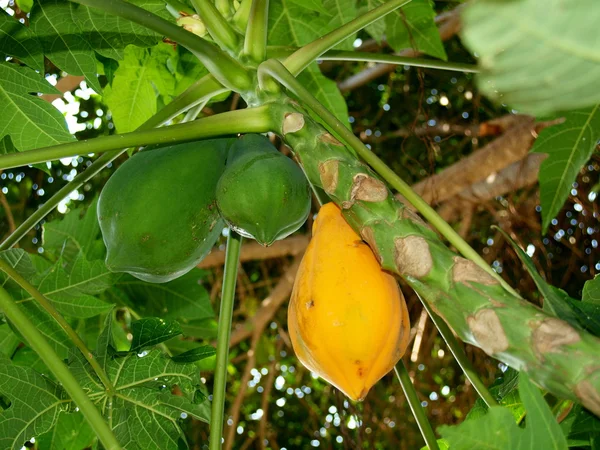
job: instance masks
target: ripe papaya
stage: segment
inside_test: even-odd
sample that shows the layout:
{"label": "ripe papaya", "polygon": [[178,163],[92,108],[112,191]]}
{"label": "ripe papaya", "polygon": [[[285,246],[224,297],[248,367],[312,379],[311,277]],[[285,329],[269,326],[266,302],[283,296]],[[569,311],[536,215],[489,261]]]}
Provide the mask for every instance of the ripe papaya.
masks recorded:
{"label": "ripe papaya", "polygon": [[369,246],[357,235],[344,219],[339,208],[332,202],[321,207],[313,226],[313,236],[297,272],[288,309],[288,324],[289,334],[297,357],[307,368],[316,373],[354,400],[362,400],[374,384],[392,369],[405,352],[409,340],[410,326],[406,303],[394,277],[383,271]]}
{"label": "ripe papaya", "polygon": [[122,164],[109,179],[100,194],[98,205],[98,220],[107,249],[106,264],[110,271],[127,272],[144,281],[159,283],[170,281],[186,273],[204,258],[214,244],[224,226],[216,207],[215,190],[219,178],[225,170],[229,149],[235,139],[225,138],[187,143],[141,151]]}
{"label": "ripe papaya", "polygon": [[284,238],[298,229],[306,220],[310,211],[310,188],[304,173],[293,161],[276,150],[266,137],[255,135],[246,135],[232,146],[230,162],[218,183],[216,196],[218,209],[229,226],[243,236],[255,239],[259,243],[266,246],[270,245],[276,240]]}

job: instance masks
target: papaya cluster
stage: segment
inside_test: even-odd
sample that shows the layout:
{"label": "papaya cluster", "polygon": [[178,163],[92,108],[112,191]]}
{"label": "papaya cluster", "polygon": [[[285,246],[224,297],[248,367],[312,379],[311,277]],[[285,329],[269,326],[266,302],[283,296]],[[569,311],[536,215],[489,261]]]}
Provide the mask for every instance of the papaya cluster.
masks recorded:
{"label": "papaya cluster", "polygon": [[209,253],[226,224],[245,237],[253,238],[264,245],[270,245],[276,240],[284,238],[298,229],[305,221],[310,211],[310,188],[302,170],[290,159],[279,152],[265,136],[249,134],[239,138],[226,138],[200,141],[144,150],[137,153],[119,167],[107,182],[100,195],[98,206],[98,219],[107,250],[106,265],[111,271],[128,273],[145,281],[163,284],[190,271]]}

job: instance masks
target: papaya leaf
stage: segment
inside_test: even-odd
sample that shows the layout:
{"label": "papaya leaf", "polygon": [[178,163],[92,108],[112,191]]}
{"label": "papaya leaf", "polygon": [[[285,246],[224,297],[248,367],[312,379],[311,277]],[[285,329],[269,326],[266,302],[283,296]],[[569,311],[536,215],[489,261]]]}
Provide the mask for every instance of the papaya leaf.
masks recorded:
{"label": "papaya leaf", "polygon": [[[407,48],[413,48],[416,50],[441,59],[446,60],[447,56],[437,27],[434,21],[435,15],[433,4],[430,0],[413,0],[401,8],[394,11],[385,17],[386,31],[387,40],[390,45],[396,52]],[[376,0],[379,4],[384,2],[381,0]]]}
{"label": "papaya leaf", "polygon": [[113,319],[113,314],[111,310],[107,315],[104,322],[104,326],[98,336],[96,344],[95,354],[99,364],[105,370],[110,359],[116,352],[112,331]]}
{"label": "papaya leaf", "polygon": [[[71,352],[70,365],[73,374],[88,392],[91,399],[98,405],[104,417],[112,417],[112,427],[116,437],[124,448],[151,450],[179,449],[185,441],[180,427],[181,419],[189,416],[207,422],[210,414],[208,402],[204,393],[198,369],[194,364],[177,364],[157,349],[139,354],[129,353],[124,356],[116,356],[108,361],[106,371],[115,388],[116,394],[110,399],[89,365],[77,351]],[[171,393],[175,385],[179,388],[180,397]]]}
{"label": "papaya leaf", "polygon": [[[519,423],[523,418],[525,414],[525,410],[522,402],[519,396],[518,387],[519,372],[511,368],[508,368],[489,388],[490,393],[494,396],[500,405],[508,409],[512,414],[516,423]],[[488,410],[487,405],[479,397],[467,415],[467,420],[472,420],[484,416]]]}
{"label": "papaya leaf", "polygon": [[600,276],[597,275],[594,279],[588,281],[584,284],[582,300],[578,301],[570,298],[570,304],[578,318],[579,322],[583,325],[585,329],[596,336],[600,336]]}
{"label": "papaya leaf", "polygon": [[[116,60],[121,60],[125,57],[124,50],[129,45],[140,47],[150,47],[162,40],[163,36],[131,21],[86,6],[78,5],[73,14],[73,19],[93,49],[102,56]],[[147,10],[167,20],[173,21],[173,17],[167,11],[164,0],[129,0],[128,2]]]}
{"label": "papaya leaf", "polygon": [[[321,11],[325,16],[330,15],[327,19],[327,29],[332,30],[338,28],[356,18],[357,14],[356,2],[351,0],[323,0],[323,7],[325,11]],[[354,48],[353,44],[356,38],[356,32],[335,46],[336,49],[347,50],[353,50]]]}
{"label": "papaya leaf", "polygon": [[569,195],[573,183],[582,167],[590,158],[600,139],[600,104],[588,109],[564,113],[565,122],[542,130],[531,151],[549,155],[541,164],[539,172],[540,196],[542,211],[542,220],[543,232],[546,233],[552,219],[558,214]]}
{"label": "papaya leaf", "polygon": [[[367,33],[379,43],[380,43],[385,39],[386,25],[385,19],[382,20],[379,20],[371,24],[364,29]],[[382,3],[378,0],[367,0],[364,5],[360,7],[358,11],[358,15],[361,15],[373,9]]]}
{"label": "papaya leaf", "polygon": [[151,347],[168,340],[183,333],[178,321],[170,320],[166,320],[155,317],[148,318],[143,318],[132,323],[131,327],[133,336],[131,344],[130,352],[136,352],[146,347]]}
{"label": "papaya leaf", "polygon": [[149,50],[130,46],[124,50],[124,59],[120,62],[119,67],[115,72],[113,81],[111,86],[105,88],[104,99],[112,112],[115,125],[119,133],[126,133],[134,130],[157,112],[157,98],[153,80],[156,74]]}
{"label": "papaya leaf", "polygon": [[70,413],[64,412],[60,412],[56,424],[50,431],[36,438],[37,446],[38,450],[53,450],[57,449],[66,450],[79,450],[92,447],[93,442],[96,438],[95,434],[84,417],[80,412],[74,412]]}
{"label": "papaya leaf", "polygon": [[485,416],[472,420],[468,420],[457,426],[442,426],[437,429],[442,437],[447,440],[452,450],[477,450],[481,449],[496,450],[529,450],[533,449],[558,450],[567,450],[567,441],[547,404],[539,391],[529,380],[526,374],[521,373],[519,377],[519,393],[527,412],[525,429],[521,428],[516,424],[513,416],[507,408],[496,406],[490,408]]}
{"label": "papaya leaf", "polygon": [[[444,439],[438,439],[437,442],[437,444],[439,448],[439,450],[450,450],[450,448],[448,442]],[[425,446],[420,449],[422,450],[429,450],[429,446]]]}
{"label": "papaya leaf", "polygon": [[294,3],[293,4],[308,10],[324,14],[329,14],[327,10],[324,7],[322,0],[290,0],[290,3]]}
{"label": "papaya leaf", "polygon": [[594,448],[594,442],[598,442],[600,438],[600,419],[593,414],[589,412],[580,405],[574,405],[571,411],[565,419],[560,424],[564,435],[567,436],[569,447],[590,447]]}
{"label": "papaya leaf", "polygon": [[176,355],[171,358],[174,362],[179,363],[191,363],[199,361],[210,357],[216,355],[216,350],[213,346],[205,345],[195,348],[191,349],[183,353]]}
{"label": "papaya leaf", "polygon": [[567,293],[562,290],[548,284],[537,271],[532,259],[528,256],[510,236],[498,227],[493,227],[500,231],[504,237],[511,245],[519,258],[529,273],[544,298],[543,309],[549,312],[557,317],[566,321],[577,329],[581,329],[581,326],[575,314],[570,306],[569,297]]}
{"label": "papaya leaf", "polygon": [[189,321],[214,317],[214,312],[211,305],[209,295],[205,288],[199,283],[204,275],[203,271],[196,268],[186,274],[176,279],[166,283],[150,283],[142,281],[129,275],[123,275],[109,293],[111,299],[116,302],[131,307],[140,314],[144,316],[157,316],[169,319],[177,319],[184,324]]}
{"label": "papaya leaf", "polygon": [[[293,46],[300,47],[318,38],[332,29],[329,21],[334,19],[329,15],[319,14],[301,7],[294,3],[287,4],[281,1],[274,1],[269,3],[269,24],[268,41],[270,45]],[[348,124],[348,116],[347,105],[336,84],[323,75],[316,64],[312,64],[299,75],[298,80],[343,123]]]}
{"label": "papaya leaf", "polygon": [[68,401],[64,400],[65,396],[63,389],[48,378],[27,367],[17,367],[7,358],[0,356],[0,393],[11,401],[11,406],[0,414],[0,448],[14,450],[20,450],[30,439],[48,431],[55,425],[59,413],[68,405]]}
{"label": "papaya leaf", "polygon": [[16,148],[21,151],[73,141],[74,137],[68,132],[64,116],[49,103],[36,96],[29,94],[36,93],[54,94],[59,92],[44,80],[41,76],[31,69],[11,63],[0,63],[0,102],[3,106],[3,110],[0,116],[0,139],[9,134]]}
{"label": "papaya leaf", "polygon": [[72,3],[59,0],[44,0],[36,2],[31,12],[30,27],[37,36],[46,57],[62,70],[73,75],[83,75],[89,86],[98,93],[102,92],[96,73],[96,61],[93,49],[81,34],[80,30],[74,21]]}
{"label": "papaya leaf", "polygon": [[184,335],[192,337],[199,339],[213,339],[217,337],[217,321],[213,318],[206,318],[208,319],[203,319],[192,321],[182,323],[182,327]]}
{"label": "papaya leaf", "polygon": [[30,12],[34,2],[34,0],[15,0],[15,1],[19,8],[20,9],[24,12],[28,13]]}
{"label": "papaya leaf", "polygon": [[97,213],[97,199],[95,199],[85,211],[84,208],[78,208],[71,211],[60,220],[54,220],[43,225],[42,238],[44,250],[55,254],[56,256],[61,255],[66,261],[74,261],[81,252],[90,260],[104,258],[104,252],[98,252],[99,245],[95,245],[94,241],[99,240],[100,229],[98,224]]}
{"label": "papaya leaf", "polygon": [[[511,1],[484,0],[470,3],[462,14],[463,28],[462,35],[463,41],[470,51],[479,56],[482,72],[478,78],[479,88],[489,97],[527,113],[542,114],[587,107],[600,102],[600,48],[595,40],[590,38],[597,31],[597,18],[600,13],[600,4],[595,0],[582,0],[573,8],[562,9],[562,0],[533,0]],[[548,14],[548,11],[561,11],[555,14]]]}
{"label": "papaya leaf", "polygon": [[40,50],[40,45],[34,33],[3,10],[0,9],[0,54],[5,54],[13,57],[26,64],[33,69],[42,72],[44,69],[44,58],[43,54]]}

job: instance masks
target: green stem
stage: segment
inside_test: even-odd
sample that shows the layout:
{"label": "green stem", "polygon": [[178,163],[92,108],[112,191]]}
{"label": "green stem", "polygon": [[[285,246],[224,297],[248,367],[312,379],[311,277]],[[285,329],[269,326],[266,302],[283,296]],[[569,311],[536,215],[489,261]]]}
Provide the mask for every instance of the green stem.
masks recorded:
{"label": "green stem", "polygon": [[418,292],[417,295],[451,352],[467,378],[481,398],[488,407],[497,406],[498,404],[496,400],[491,394],[483,382],[467,357],[461,345],[456,338],[447,324],[432,310],[430,305],[422,299]]}
{"label": "green stem", "polygon": [[220,450],[221,446],[224,414],[224,405],[226,388],[227,368],[229,357],[229,348],[234,300],[240,249],[243,238],[230,228],[227,244],[219,319],[217,332],[216,361],[214,379],[209,442],[209,450]]}
{"label": "green stem", "polygon": [[173,144],[244,132],[264,133],[272,129],[270,107],[266,105],[260,107],[231,111],[203,118],[190,123],[179,124],[157,129],[136,131],[128,133],[90,139],[17,153],[13,153],[0,156],[0,169],[4,169],[80,155],[80,154],[101,153],[129,147],[158,144]]}
{"label": "green stem", "polygon": [[251,7],[253,0],[242,0],[238,9],[235,13],[232,20],[235,25],[239,31],[244,32],[246,29],[248,23]]}
{"label": "green stem", "polygon": [[[168,9],[175,18],[182,16],[180,13],[184,13],[188,15],[196,14],[194,10],[184,3],[178,0],[167,0],[166,4]],[[173,14],[176,13],[177,15]]]}
{"label": "green stem", "polygon": [[[451,62],[422,58],[408,57],[399,56],[391,54],[385,54],[362,52],[349,51],[329,50],[318,57],[318,60],[329,61],[347,61],[366,62],[401,65],[433,69],[456,71],[467,73],[480,73],[479,67],[471,64]],[[292,54],[296,48],[270,46],[267,50],[269,57],[275,58],[280,60]]]}
{"label": "green stem", "polygon": [[223,49],[235,54],[239,48],[239,36],[215,6],[210,0],[192,0],[192,3],[203,21],[209,33],[216,43]]}
{"label": "green stem", "polygon": [[464,256],[471,260],[495,278],[504,288],[515,296],[520,297],[485,261],[450,225],[443,220],[431,206],[421,198],[418,194],[378,157],[368,149],[364,145],[359,139],[305,88],[294,77],[279,61],[272,59],[263,63],[259,66],[258,73],[259,82],[262,86],[264,82],[269,83],[272,76],[301,100],[329,127],[331,131],[339,136],[343,142],[354,150],[366,162],[391,186],[395,189],[424,216],[426,220],[430,223]]}
{"label": "green stem", "polygon": [[5,289],[0,286],[0,307],[6,316],[21,333],[30,347],[34,350],[60,383],[67,393],[77,406],[105,448],[111,450],[120,450],[121,448],[111,429],[105,421],[96,407],[88,397],[68,368],[54,351],[45,338],[36,327],[19,308]]}
{"label": "green stem", "polygon": [[394,369],[396,375],[400,383],[421,433],[429,450],[439,450],[437,439],[429,421],[422,406],[403,361],[401,359]]}
{"label": "green stem", "polygon": [[409,3],[412,0],[390,0],[349,22],[329,33],[304,46],[295,52],[285,60],[284,64],[291,73],[296,76],[321,55],[348,37],[391,12]]}
{"label": "green stem", "polygon": [[36,300],[36,301],[60,326],[80,351],[91,366],[106,389],[108,395],[114,394],[114,387],[103,368],[99,364],[83,341],[59,312],[55,308],[51,302],[12,267],[5,261],[0,259],[0,270],[4,272]]}
{"label": "green stem", "polygon": [[244,92],[253,89],[253,83],[247,70],[237,61],[212,44],[176,25],[142,8],[121,0],[70,0],[70,1],[98,9],[123,18],[130,20],[169,38],[187,48],[198,57],[211,74],[226,87],[237,92]]}
{"label": "green stem", "polygon": [[[27,234],[35,225],[55,208],[71,192],[79,188],[128,149],[107,152],[94,161],[91,166],[84,171],[75,176],[73,180],[64,186],[30,216],[9,236],[0,245],[0,251],[10,248]],[[193,84],[185,91],[139,127],[139,129],[150,129],[161,125],[175,117],[188,108],[208,100],[214,96],[226,91],[221,84],[216,81],[212,75],[207,75]]]}
{"label": "green stem", "polygon": [[217,9],[224,18],[228,19],[231,17],[233,9],[231,0],[216,0],[215,4]]}
{"label": "green stem", "polygon": [[268,24],[268,16],[269,0],[253,0],[245,37],[243,53],[249,57],[254,62],[258,64],[262,62],[266,59],[266,51]]}

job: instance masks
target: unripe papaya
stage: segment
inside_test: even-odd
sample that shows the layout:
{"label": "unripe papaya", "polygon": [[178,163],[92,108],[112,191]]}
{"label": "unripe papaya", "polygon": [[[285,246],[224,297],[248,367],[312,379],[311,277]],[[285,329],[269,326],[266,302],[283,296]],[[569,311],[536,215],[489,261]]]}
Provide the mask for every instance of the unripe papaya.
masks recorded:
{"label": "unripe papaya", "polygon": [[266,137],[255,135],[245,135],[232,148],[230,162],[218,183],[216,198],[220,213],[230,227],[243,236],[253,238],[262,245],[269,246],[276,240],[282,239],[297,230],[306,220],[310,211],[310,188],[304,173],[293,161],[276,150]]}
{"label": "unripe papaya", "polygon": [[295,353],[304,365],[342,391],[353,400],[362,400],[374,384],[392,369],[404,353],[409,342],[410,326],[406,303],[394,277],[383,271],[369,246],[357,235],[344,219],[339,208],[332,202],[321,207],[313,226],[313,236],[297,272],[288,310],[288,329]]}
{"label": "unripe papaya", "polygon": [[225,169],[229,148],[235,139],[226,138],[187,143],[141,151],[120,166],[110,178],[100,194],[98,206],[98,219],[107,251],[106,264],[110,271],[127,272],[144,281],[159,283],[170,281],[186,273],[202,260],[211,249],[224,226],[216,207],[215,190],[219,178]]}

